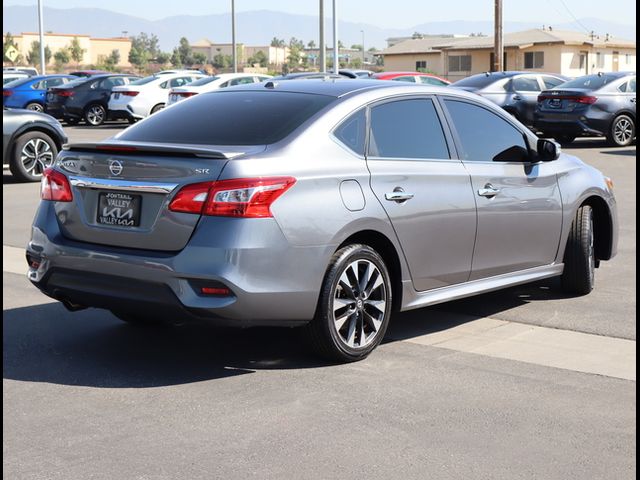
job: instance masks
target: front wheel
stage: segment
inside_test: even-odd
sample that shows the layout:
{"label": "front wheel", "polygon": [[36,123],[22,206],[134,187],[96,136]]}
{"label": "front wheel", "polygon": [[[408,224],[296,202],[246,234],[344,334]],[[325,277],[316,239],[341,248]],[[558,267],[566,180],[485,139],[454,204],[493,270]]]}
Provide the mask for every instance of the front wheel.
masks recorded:
{"label": "front wheel", "polygon": [[31,181],[39,181],[45,169],[51,166],[57,154],[57,146],[53,139],[48,135],[39,131],[32,131],[24,134],[16,140],[11,160],[9,165],[11,173],[17,180],[26,182]]}
{"label": "front wheel", "polygon": [[627,146],[632,142],[635,137],[635,127],[634,120],[627,115],[620,115],[615,118],[611,125],[609,134],[607,136],[608,141],[611,145],[620,147]]}
{"label": "front wheel", "polygon": [[157,104],[159,105],[155,105],[150,112],[150,115],[156,113],[165,108],[165,105],[163,104]]}
{"label": "front wheel", "polygon": [[578,210],[571,226],[564,256],[564,270],[561,278],[562,288],[565,292],[572,294],[583,295],[590,293],[594,289],[595,271],[595,261],[593,215],[592,208],[588,205],[583,205]]}
{"label": "front wheel", "polygon": [[339,249],[332,258],[324,279],[315,318],[305,327],[313,346],[321,355],[334,361],[351,362],[366,358],[383,339],[390,319],[392,308],[392,293],[390,277],[384,261],[377,252],[367,245],[355,244]]}
{"label": "front wheel", "polygon": [[99,126],[103,124],[106,119],[106,115],[107,113],[105,107],[99,104],[93,104],[88,107],[85,111],[84,117],[85,121],[88,125],[95,126]]}

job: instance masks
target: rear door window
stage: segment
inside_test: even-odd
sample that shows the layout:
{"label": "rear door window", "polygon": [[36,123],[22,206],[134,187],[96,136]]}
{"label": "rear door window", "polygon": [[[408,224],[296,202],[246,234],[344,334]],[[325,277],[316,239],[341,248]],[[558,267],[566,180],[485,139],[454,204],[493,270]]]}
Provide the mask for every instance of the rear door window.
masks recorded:
{"label": "rear door window", "polygon": [[524,76],[522,77],[517,77],[513,79],[512,84],[514,91],[541,91],[540,86],[536,77],[534,76]]}
{"label": "rear door window", "polygon": [[565,83],[565,80],[550,76],[544,75],[541,77],[545,88],[550,89],[555,87],[563,83]]}
{"label": "rear door window", "polygon": [[421,98],[387,102],[373,107],[371,111],[369,147],[369,155],[375,157],[406,159],[446,159],[450,157],[444,133],[436,110],[432,100],[428,98]]}
{"label": "rear door window", "polygon": [[342,143],[355,153],[363,157],[365,153],[366,119],[365,109],[362,109],[345,119],[334,131],[334,136]]}

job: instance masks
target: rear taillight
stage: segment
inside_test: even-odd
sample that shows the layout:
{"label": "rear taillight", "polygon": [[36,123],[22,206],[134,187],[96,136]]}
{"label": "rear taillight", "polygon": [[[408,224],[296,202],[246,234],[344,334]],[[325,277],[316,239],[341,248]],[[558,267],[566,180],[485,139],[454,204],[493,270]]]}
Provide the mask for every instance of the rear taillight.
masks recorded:
{"label": "rear taillight", "polygon": [[65,175],[51,168],[49,168],[44,171],[41,181],[41,199],[45,200],[63,202],[71,202],[73,197],[70,183]]}
{"label": "rear taillight", "polygon": [[75,93],[71,90],[64,89],[66,90],[55,90],[52,92],[61,97],[72,97],[74,94]]}
{"label": "rear taillight", "polygon": [[186,97],[184,98],[190,97],[196,95],[196,93],[194,92],[172,92],[175,94],[181,97]]}
{"label": "rear taillight", "polygon": [[254,218],[273,217],[270,208],[274,201],[289,189],[297,180],[292,177],[269,177],[265,178],[258,178],[225,180],[209,183],[209,182],[187,185],[179,191],[169,205],[169,209],[173,211],[202,214],[212,216],[224,216]]}
{"label": "rear taillight", "polygon": [[13,93],[13,91],[11,90],[3,90],[3,97],[8,97],[12,95]]}
{"label": "rear taillight", "polygon": [[137,91],[123,91],[119,92],[112,92],[115,93],[119,93],[124,96],[129,96],[133,97],[138,95],[140,93]]}
{"label": "rear taillight", "polygon": [[591,96],[582,96],[580,97],[576,97],[574,101],[577,103],[584,104],[589,104],[589,105],[593,104],[597,101],[597,97]]}
{"label": "rear taillight", "polygon": [[546,100],[551,100],[555,99],[560,100],[567,100],[571,102],[582,104],[593,104],[597,101],[597,97],[591,96],[573,96],[551,95],[538,95],[538,102],[542,102]]}

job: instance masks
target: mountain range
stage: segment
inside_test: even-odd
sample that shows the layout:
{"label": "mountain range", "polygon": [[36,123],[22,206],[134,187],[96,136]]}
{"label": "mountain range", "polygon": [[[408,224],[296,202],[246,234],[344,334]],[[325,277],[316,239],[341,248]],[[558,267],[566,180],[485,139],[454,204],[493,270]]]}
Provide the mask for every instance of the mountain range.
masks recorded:
{"label": "mountain range", "polygon": [[[112,37],[137,35],[142,32],[157,35],[161,48],[168,51],[178,44],[180,38],[185,37],[192,43],[205,37],[216,43],[231,43],[231,26],[230,13],[198,16],[180,15],[152,21],[99,8],[82,8],[60,9],[44,7],[45,31],[68,34],[84,34],[96,37]],[[251,45],[268,45],[274,36],[288,41],[292,36],[307,42],[313,39],[317,45],[318,27],[317,17],[264,10],[236,13],[236,42]],[[345,46],[362,43],[364,31],[365,48],[386,48],[386,38],[411,35],[415,32],[426,34],[460,34],[481,33],[491,35],[493,31],[493,20],[481,21],[455,21],[419,23],[410,28],[400,29],[382,28],[369,24],[346,21],[339,21],[339,37]],[[3,6],[3,32],[18,34],[22,32],[36,32],[38,28],[37,6]],[[636,39],[636,24],[630,25],[618,24],[594,18],[582,18],[579,23],[601,35],[608,33],[619,38]],[[539,28],[543,25],[538,22],[514,22],[504,21],[504,33],[534,28]],[[578,23],[556,23],[549,21],[545,25],[552,25],[555,29],[585,31]],[[325,36],[328,44],[332,42],[330,17],[326,18]]]}

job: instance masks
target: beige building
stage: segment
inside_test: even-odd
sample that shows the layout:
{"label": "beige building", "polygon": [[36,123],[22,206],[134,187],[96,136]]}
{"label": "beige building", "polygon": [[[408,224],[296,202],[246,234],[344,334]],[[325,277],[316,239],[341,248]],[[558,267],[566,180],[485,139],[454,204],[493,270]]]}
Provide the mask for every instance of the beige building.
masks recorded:
{"label": "beige building", "polygon": [[[120,54],[120,61],[116,66],[125,68],[131,66],[128,60],[129,53],[131,48],[131,43],[130,39],[121,37],[113,38],[93,38],[87,35],[47,33],[44,36],[44,44],[51,50],[52,56],[50,62],[53,63],[53,56],[57,51],[70,46],[74,38],[77,38],[81,48],[85,50],[80,65],[96,65],[101,63],[110,55],[113,50],[118,50]],[[26,56],[30,52],[32,43],[40,41],[38,33],[23,33],[14,36],[14,40],[17,45],[18,50],[26,62]]]}
{"label": "beige building", "polygon": [[[247,63],[249,58],[255,55],[258,51],[262,51],[266,56],[268,65],[279,67],[288,61],[289,51],[289,47],[257,46],[248,46],[242,43],[237,43],[236,46],[238,64],[243,65]],[[215,43],[205,38],[191,44],[193,53],[201,53],[206,56],[207,62],[211,63],[216,56],[221,54],[227,56],[231,56],[233,51],[233,46],[229,43]]]}
{"label": "beige building", "polygon": [[[619,39],[609,36],[594,36],[572,31],[558,31],[550,28],[529,30],[504,34],[504,70],[534,71],[556,73],[572,77],[603,71],[636,71],[636,41]],[[414,70],[422,68],[453,81],[478,73],[491,70],[493,59],[493,37],[477,36],[462,38],[442,37],[438,39],[433,37],[407,40],[394,45],[383,51],[385,69],[389,71],[398,70]]]}

